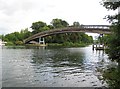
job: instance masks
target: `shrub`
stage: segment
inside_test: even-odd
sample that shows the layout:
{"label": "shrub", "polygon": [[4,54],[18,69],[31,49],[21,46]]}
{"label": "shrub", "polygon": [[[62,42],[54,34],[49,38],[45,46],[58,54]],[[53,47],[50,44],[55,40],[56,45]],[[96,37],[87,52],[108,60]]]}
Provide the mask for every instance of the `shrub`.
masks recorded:
{"label": "shrub", "polygon": [[8,42],[4,45],[9,46],[13,46],[15,44],[12,42]]}
{"label": "shrub", "polygon": [[18,45],[22,45],[25,44],[21,41],[16,41],[15,44]]}

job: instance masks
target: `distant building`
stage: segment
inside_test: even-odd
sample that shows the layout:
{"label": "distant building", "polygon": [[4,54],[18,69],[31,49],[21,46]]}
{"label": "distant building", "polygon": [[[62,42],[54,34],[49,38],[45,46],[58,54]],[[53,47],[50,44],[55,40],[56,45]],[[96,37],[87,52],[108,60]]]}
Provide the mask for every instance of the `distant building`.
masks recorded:
{"label": "distant building", "polygon": [[5,45],[7,42],[2,41],[2,39],[0,39],[0,46]]}

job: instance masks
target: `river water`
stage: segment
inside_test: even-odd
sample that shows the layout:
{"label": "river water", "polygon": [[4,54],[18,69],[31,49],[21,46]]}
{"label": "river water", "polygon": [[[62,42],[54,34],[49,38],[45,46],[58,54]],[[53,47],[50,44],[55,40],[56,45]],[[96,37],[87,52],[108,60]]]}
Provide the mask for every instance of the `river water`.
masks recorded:
{"label": "river water", "polygon": [[2,87],[103,87],[108,85],[103,81],[102,80],[102,76],[101,72],[98,71],[100,67],[101,68],[105,69],[104,68],[111,63],[108,58],[107,54],[104,53],[104,51],[100,51],[92,50],[92,46],[91,45],[86,47],[70,48],[51,48],[47,47],[31,48],[23,48],[3,47],[2,50]]}

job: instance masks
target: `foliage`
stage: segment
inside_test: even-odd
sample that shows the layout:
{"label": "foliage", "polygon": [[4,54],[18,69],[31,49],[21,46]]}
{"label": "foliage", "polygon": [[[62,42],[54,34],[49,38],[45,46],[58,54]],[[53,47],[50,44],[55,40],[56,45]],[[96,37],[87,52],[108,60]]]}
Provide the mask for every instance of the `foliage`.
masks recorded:
{"label": "foliage", "polygon": [[[120,30],[120,13],[117,14],[113,16],[108,15],[107,18],[111,23],[112,21],[112,25],[111,28],[112,34],[108,37],[110,37],[108,43],[108,48],[109,46],[108,52],[110,59],[115,60],[120,64],[120,34],[119,36]],[[105,0],[105,2],[104,0],[102,4],[106,9],[110,10],[114,10],[118,9],[119,6],[120,8],[120,1],[116,2],[110,2],[109,0],[109,2]]]}
{"label": "foliage", "polygon": [[[81,42],[86,43],[92,43],[93,42],[93,38],[89,36],[84,33],[67,33],[63,34],[59,34],[47,37],[45,38],[47,39],[45,39],[47,43],[55,43],[64,44],[65,42],[69,43],[67,42],[71,43],[71,42],[75,44],[76,43],[83,43]],[[68,27],[69,25],[67,21],[60,19],[53,19],[51,23],[54,28],[59,28]],[[80,26],[79,22],[73,22],[72,28],[73,27],[79,27]]]}
{"label": "foliage", "polygon": [[35,34],[39,32],[41,32],[45,30],[48,30],[50,28],[46,26],[48,25],[44,22],[40,21],[32,23],[31,29],[32,28],[33,29],[32,33]]}
{"label": "foliage", "polygon": [[20,34],[21,38],[21,41],[26,38],[27,38],[33,34],[28,30],[28,28],[21,30],[19,34]]}
{"label": "foliage", "polygon": [[67,27],[70,25],[64,20],[60,19],[55,18],[57,19],[53,19],[51,23],[54,28],[58,28]]}
{"label": "foliage", "polygon": [[[104,37],[104,40],[108,46],[108,48],[107,52],[109,56],[109,58],[118,62],[118,63],[117,67],[109,68],[106,70],[104,70],[103,76],[104,80],[108,83],[110,89],[120,89],[120,34],[119,36],[120,30],[120,13],[117,14],[112,16],[109,15],[105,17],[112,23],[112,24],[111,28],[110,28],[112,32],[111,34],[106,37],[108,38]],[[103,1],[102,5],[107,9],[110,10],[114,10],[118,9],[119,6],[120,8],[120,1],[117,2],[113,1],[109,2],[111,1],[108,2],[108,0],[104,0],[106,1]]]}
{"label": "foliage", "polygon": [[51,46],[58,47],[85,47],[85,46],[90,44],[85,43],[75,43],[69,42],[65,42],[61,44],[57,43],[49,43],[48,46],[53,47]]}
{"label": "foliage", "polygon": [[2,39],[8,43],[5,45],[16,45],[14,44],[19,45],[23,45],[23,42],[22,42],[24,39],[29,37],[30,35],[31,37],[31,32],[27,30],[29,29],[27,28],[24,30],[19,31],[21,32],[15,32],[8,34],[7,34],[4,36],[2,36]]}
{"label": "foliage", "polygon": [[111,10],[116,10],[120,5],[120,1],[117,2],[108,0],[103,0],[103,3],[102,4],[106,9]]}
{"label": "foliage", "polygon": [[9,46],[13,46],[16,45],[12,42],[8,42],[4,45]]}
{"label": "foliage", "polygon": [[84,47],[88,44],[82,43],[74,43],[70,42],[67,42],[63,43],[63,47],[64,46],[67,47],[65,46],[70,47]]}
{"label": "foliage", "polygon": [[80,23],[78,22],[73,22],[73,27],[80,27]]}
{"label": "foliage", "polygon": [[103,72],[103,80],[104,80],[109,84],[109,88],[112,89],[120,89],[120,84],[119,86],[120,82],[120,69],[113,67],[111,68],[109,68]]}
{"label": "foliage", "polygon": [[16,41],[15,44],[18,45],[22,45],[25,44],[21,41]]}
{"label": "foliage", "polygon": [[104,35],[102,39],[105,46],[107,46],[109,42],[110,36],[109,34],[105,35]]}
{"label": "foliage", "polygon": [[[6,36],[1,35],[0,37],[2,37],[4,41],[11,42],[16,45],[23,45],[23,40],[31,36],[32,35],[33,35],[40,32],[53,29],[57,28],[61,28],[68,27],[69,25],[67,21],[60,19],[56,19],[58,18],[52,20],[50,25],[48,25],[44,22],[40,21],[32,23],[31,29],[32,27],[32,32],[28,31],[28,28],[24,29],[23,29],[19,32],[15,32],[8,34],[4,35]],[[55,43],[62,44],[66,45],[66,43],[70,43],[68,45],[72,43],[73,44],[77,43],[76,44],[76,45],[84,43],[86,44],[87,43],[92,43],[93,41],[92,37],[87,35],[88,34],[82,33],[66,33],[64,34],[59,34],[46,37],[45,40],[46,43]],[[80,26],[79,22],[74,22],[72,26],[73,27],[78,27]],[[38,39],[35,39],[35,41],[38,41]]]}
{"label": "foliage", "polygon": [[2,39],[2,35],[0,35],[0,39]]}

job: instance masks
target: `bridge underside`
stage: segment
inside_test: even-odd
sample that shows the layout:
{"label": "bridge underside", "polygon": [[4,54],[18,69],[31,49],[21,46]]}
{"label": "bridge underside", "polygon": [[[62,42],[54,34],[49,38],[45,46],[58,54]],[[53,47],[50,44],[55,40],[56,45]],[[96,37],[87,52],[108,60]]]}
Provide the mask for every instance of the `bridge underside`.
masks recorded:
{"label": "bridge underside", "polygon": [[105,28],[107,29],[99,28],[76,28],[78,27],[74,28],[76,27],[72,28],[70,26],[70,28],[56,29],[51,30],[38,33],[24,40],[24,43],[28,43],[30,41],[38,38],[45,37],[58,34],[70,33],[81,32],[87,32],[92,33],[105,34],[110,34],[111,33],[109,29]]}

